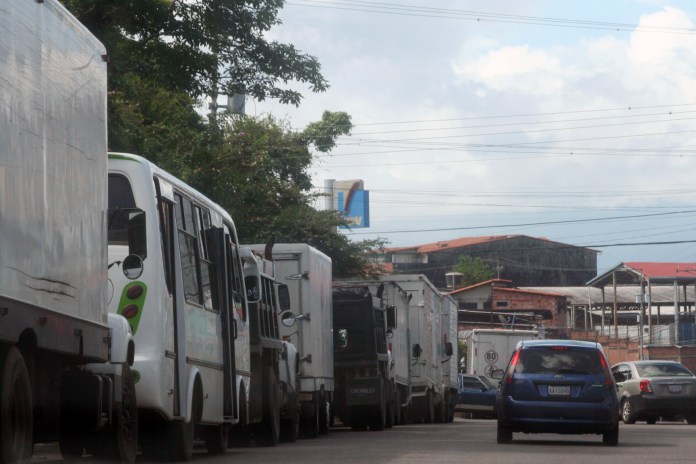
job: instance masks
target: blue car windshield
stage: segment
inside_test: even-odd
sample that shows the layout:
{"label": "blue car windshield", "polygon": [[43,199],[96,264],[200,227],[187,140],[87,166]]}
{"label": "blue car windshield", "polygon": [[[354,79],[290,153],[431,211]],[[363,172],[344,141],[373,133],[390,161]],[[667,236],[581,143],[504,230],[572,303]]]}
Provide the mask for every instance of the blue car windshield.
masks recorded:
{"label": "blue car windshield", "polygon": [[515,368],[515,373],[535,374],[539,373],[554,374],[602,374],[602,366],[598,355],[595,350],[580,349],[561,347],[546,347],[542,348],[522,349],[519,359]]}

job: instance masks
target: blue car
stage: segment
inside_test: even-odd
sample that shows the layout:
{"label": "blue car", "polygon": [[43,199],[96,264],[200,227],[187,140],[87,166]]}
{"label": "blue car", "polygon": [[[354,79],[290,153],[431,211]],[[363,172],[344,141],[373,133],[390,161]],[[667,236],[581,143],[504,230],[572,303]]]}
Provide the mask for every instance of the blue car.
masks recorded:
{"label": "blue car", "polygon": [[457,402],[455,410],[469,415],[473,418],[480,417],[495,417],[495,410],[496,398],[498,393],[497,380],[493,380],[481,375],[459,374],[459,384]]}
{"label": "blue car", "polygon": [[502,379],[496,403],[498,417],[497,430],[497,443],[511,443],[514,432],[533,433],[589,434],[602,434],[604,445],[613,446],[618,445],[619,429],[619,407],[615,382],[600,343],[563,340],[527,340],[519,342],[505,371],[499,370],[493,375]]}

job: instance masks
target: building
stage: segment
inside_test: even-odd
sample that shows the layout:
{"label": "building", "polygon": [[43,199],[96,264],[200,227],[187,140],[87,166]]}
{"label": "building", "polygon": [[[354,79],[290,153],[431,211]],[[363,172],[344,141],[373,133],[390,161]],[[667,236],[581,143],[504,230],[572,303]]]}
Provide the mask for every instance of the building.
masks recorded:
{"label": "building", "polygon": [[546,337],[556,337],[566,333],[570,322],[567,307],[567,298],[562,294],[554,292],[523,289],[512,287],[509,280],[493,279],[488,281],[455,290],[449,293],[458,303],[458,323],[460,332],[478,328],[505,328],[536,329],[542,331]]}
{"label": "building", "polygon": [[388,248],[383,257],[383,262],[391,266],[394,274],[425,274],[434,285],[442,289],[447,288],[446,276],[458,262],[460,257],[465,255],[479,258],[490,266],[496,278],[509,280],[520,286],[582,286],[597,275],[597,251],[590,249],[523,235],[503,235],[499,236],[472,237],[462,238],[409,247]]}

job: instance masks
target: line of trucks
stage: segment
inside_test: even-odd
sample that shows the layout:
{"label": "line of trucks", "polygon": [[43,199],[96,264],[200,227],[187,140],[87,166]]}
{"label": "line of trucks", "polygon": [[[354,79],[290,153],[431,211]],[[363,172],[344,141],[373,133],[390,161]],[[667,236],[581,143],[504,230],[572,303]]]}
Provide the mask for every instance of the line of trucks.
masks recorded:
{"label": "line of trucks", "polygon": [[239,244],[235,223],[225,210],[174,176],[135,154],[107,153],[107,57],[105,48],[56,0],[16,0],[5,5],[0,20],[0,218],[0,442],[0,464],[30,462],[34,443],[57,442],[66,459],[84,455],[133,463],[140,451],[147,459],[189,461],[195,446],[204,446],[209,453],[223,453],[230,446],[252,443],[262,446],[325,434],[336,420],[356,430],[379,430],[409,421],[452,421],[457,390],[457,314],[455,300],[439,291],[423,276],[386,276],[371,280],[332,282],[331,259],[308,244]]}

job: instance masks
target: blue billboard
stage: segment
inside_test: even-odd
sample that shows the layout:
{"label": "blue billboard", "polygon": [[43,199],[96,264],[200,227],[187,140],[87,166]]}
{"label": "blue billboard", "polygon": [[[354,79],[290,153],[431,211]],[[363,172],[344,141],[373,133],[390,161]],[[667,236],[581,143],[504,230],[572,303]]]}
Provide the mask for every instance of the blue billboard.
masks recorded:
{"label": "blue billboard", "polygon": [[338,209],[341,214],[348,222],[348,226],[341,226],[342,229],[363,228],[367,228],[370,226],[369,213],[369,191],[362,189],[350,189],[347,194],[343,191],[337,191]]}

